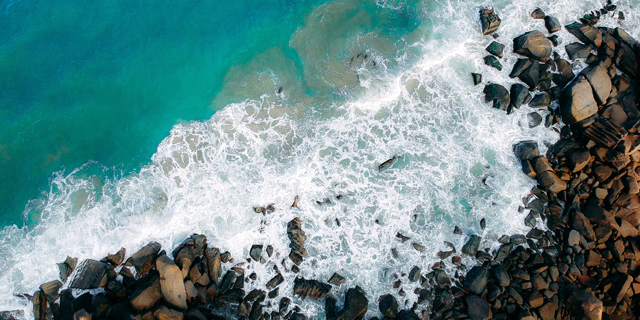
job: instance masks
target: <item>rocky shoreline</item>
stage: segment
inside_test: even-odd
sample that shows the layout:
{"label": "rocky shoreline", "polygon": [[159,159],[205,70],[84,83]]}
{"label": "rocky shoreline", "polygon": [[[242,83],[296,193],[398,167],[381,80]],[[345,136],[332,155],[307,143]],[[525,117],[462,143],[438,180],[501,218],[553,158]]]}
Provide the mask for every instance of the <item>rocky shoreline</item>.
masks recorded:
{"label": "rocky shoreline", "polygon": [[[462,248],[437,253],[441,260],[428,270],[408,265],[405,275],[393,285],[400,297],[403,282],[419,282],[418,301],[410,307],[390,294],[370,298],[361,287],[343,288],[345,279],[336,272],[330,279],[306,279],[295,276],[292,293],[280,291],[286,273],[297,273],[307,254],[304,245],[306,238],[299,217],[289,221],[287,228],[291,252],[281,255],[270,246],[252,245],[248,257],[234,257],[208,242],[204,235],[194,234],[168,253],[156,242],[150,243],[128,256],[125,248],[100,260],[68,258],[59,265],[61,279],[44,283],[31,297],[35,319],[248,319],[252,320],[305,319],[310,315],[292,302],[288,295],[317,300],[324,306],[327,319],[360,320],[367,313],[370,299],[377,302],[376,319],[544,319],[640,319],[640,240],[638,229],[640,225],[640,110],[638,106],[640,45],[623,30],[596,27],[599,17],[608,14],[624,20],[624,14],[609,4],[562,28],[557,19],[536,8],[531,17],[544,20],[546,32],[531,30],[513,39],[513,53],[520,56],[508,76],[521,80],[508,89],[498,84],[486,84],[483,91],[487,102],[508,113],[524,105],[549,111],[543,125],[550,127],[561,124],[560,139],[541,156],[536,141],[523,141],[513,146],[514,154],[522,163],[523,172],[539,182],[523,200],[522,210],[529,210],[525,223],[531,230],[525,235],[501,236],[501,247],[494,252],[479,250],[481,237],[472,234]],[[497,35],[501,20],[492,9],[484,9],[479,12],[483,35],[497,39],[487,47],[486,65],[503,70],[500,60],[507,54]],[[251,264],[273,262],[275,274],[262,288],[245,292],[245,284],[258,280]],[[570,32],[578,41],[560,47],[556,32]],[[538,112],[528,114],[529,126],[540,126],[544,120]],[[461,255],[473,255],[479,264],[468,268],[461,263]],[[582,59],[588,66],[575,75],[571,60]],[[0,319],[23,318],[20,312],[0,312]],[[445,266],[461,270],[451,279],[445,271]],[[334,292],[346,292],[344,303],[337,303]],[[569,60],[563,59],[554,50],[566,50]],[[475,85],[482,83],[482,75],[473,73]],[[257,213],[276,209],[259,207]],[[404,236],[398,233],[397,237],[404,242]]]}

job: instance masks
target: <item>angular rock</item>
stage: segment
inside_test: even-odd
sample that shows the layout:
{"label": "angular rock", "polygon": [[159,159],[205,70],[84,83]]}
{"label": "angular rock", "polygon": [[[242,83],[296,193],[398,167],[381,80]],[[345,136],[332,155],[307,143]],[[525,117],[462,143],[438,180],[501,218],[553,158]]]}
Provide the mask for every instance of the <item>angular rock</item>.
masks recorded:
{"label": "angular rock", "polygon": [[167,256],[160,256],[156,261],[156,269],[158,270],[160,277],[160,285],[162,294],[167,303],[171,306],[181,310],[187,310],[186,293],[182,273],[179,267]]}
{"label": "angular rock", "polygon": [[307,252],[304,247],[304,243],[306,239],[306,236],[304,232],[301,228],[301,223],[300,219],[296,217],[287,224],[287,233],[289,238],[291,242],[290,244],[291,252],[289,258],[297,265],[299,265],[307,254]]}
{"label": "angular rock", "polygon": [[545,16],[544,18],[545,22],[545,26],[549,33],[554,33],[561,30],[561,25],[558,19],[552,16]]}
{"label": "angular rock", "polygon": [[567,186],[566,182],[560,179],[554,172],[550,171],[546,171],[537,175],[538,183],[551,192],[551,193],[556,194],[562,191],[566,190]]}
{"label": "angular rock", "polygon": [[489,278],[488,270],[480,266],[474,266],[468,273],[464,280],[463,286],[468,290],[476,294],[481,294],[487,285]]}
{"label": "angular rock", "polygon": [[602,32],[591,25],[575,22],[571,24],[564,27],[568,30],[568,31],[575,36],[581,41],[586,44],[592,44],[596,46],[596,47],[600,47],[602,40]]}
{"label": "angular rock", "polygon": [[544,92],[542,93],[536,94],[532,100],[530,101],[529,106],[532,108],[541,108],[548,107],[550,104],[552,100],[551,96],[548,92]]}
{"label": "angular rock", "polygon": [[148,310],[152,308],[158,300],[162,298],[159,276],[154,274],[149,277],[141,279],[141,283],[136,287],[135,291],[131,294],[130,301],[131,305],[134,309],[139,311]]}
{"label": "angular rock", "polygon": [[303,278],[296,278],[294,281],[294,294],[299,296],[303,299],[307,297],[310,297],[314,299],[318,299],[322,296],[326,295],[331,289],[330,285],[313,280],[307,280]]}
{"label": "angular rock", "polygon": [[510,98],[511,108],[518,108],[526,102],[524,101],[530,100],[531,98],[528,88],[522,84],[516,83],[511,86],[510,94]]}
{"label": "angular rock", "polygon": [[479,13],[480,15],[480,19],[482,31],[482,34],[485,35],[491,34],[497,30],[501,22],[501,20],[498,15],[494,11],[494,9],[481,9]]}
{"label": "angular rock", "polygon": [[586,119],[596,114],[598,109],[597,104],[593,96],[593,92],[591,86],[585,76],[579,75],[562,91],[562,96],[560,102],[560,110],[564,124],[572,124]]}
{"label": "angular rock", "polygon": [[565,49],[569,57],[569,59],[573,60],[581,58],[587,58],[592,50],[591,45],[587,44],[583,44],[578,42],[574,42],[565,46]]}
{"label": "angular rock", "polygon": [[632,277],[628,275],[624,274],[618,282],[616,287],[614,291],[611,293],[613,298],[615,299],[616,303],[619,303],[624,297],[631,286],[633,282],[633,277]]}
{"label": "angular rock", "polygon": [[469,255],[475,255],[478,250],[480,243],[481,239],[482,238],[476,235],[471,235],[471,237],[463,247],[462,252]]}
{"label": "angular rock", "polygon": [[493,269],[494,280],[495,278],[495,284],[502,287],[507,287],[509,286],[511,281],[509,273],[501,266],[498,266]]}
{"label": "angular rock", "polygon": [[567,300],[568,304],[573,316],[577,318],[588,320],[601,320],[603,311],[603,305],[602,301],[598,299],[591,293],[587,292],[583,290],[576,290],[571,294]]}
{"label": "angular rock", "polygon": [[534,292],[529,296],[528,300],[529,306],[533,308],[537,308],[543,305],[544,303],[544,298],[540,292],[536,290],[534,290]]}
{"label": "angular rock", "polygon": [[205,254],[207,262],[208,274],[211,281],[216,284],[219,284],[219,280],[221,275],[221,261],[220,252],[218,248],[208,248],[205,250]]}
{"label": "angular rock", "polygon": [[59,290],[63,285],[63,283],[58,280],[54,280],[42,284],[39,289],[43,292],[45,296],[47,301],[51,304],[58,298],[59,294]]}
{"label": "angular rock", "polygon": [[262,251],[263,246],[261,245],[253,245],[250,250],[250,257],[255,261],[259,261]]}
{"label": "angular rock", "polygon": [[136,270],[137,275],[141,276],[147,273],[153,266],[154,260],[159,252],[161,248],[160,244],[154,241],[150,242],[150,243],[143,247],[135,253],[125,262],[125,266],[133,266]]}
{"label": "angular rock", "polygon": [[578,172],[585,168],[589,162],[591,158],[591,156],[588,150],[576,150],[572,152],[571,152],[569,156],[569,159],[571,163],[572,171],[573,173]]}
{"label": "angular rock", "polygon": [[500,58],[502,58],[505,45],[503,44],[501,44],[495,41],[493,41],[486,49],[486,51]]}
{"label": "angular rock", "polygon": [[337,273],[334,273],[328,281],[328,282],[337,286],[338,286],[344,283],[346,279]]}
{"label": "angular rock", "polygon": [[549,59],[552,51],[550,41],[539,31],[535,30],[535,31],[528,32],[522,35],[517,37],[513,39],[514,52],[540,61],[545,62]]}
{"label": "angular rock", "polygon": [[110,254],[106,257],[106,261],[113,265],[113,266],[117,266],[121,264],[124,260],[125,254],[126,254],[126,250],[125,248],[121,248],[118,252],[114,254]]}
{"label": "angular rock", "polygon": [[72,275],[69,284],[69,288],[82,289],[92,289],[105,286],[108,280],[108,270],[109,265],[105,263],[90,259],[82,261]]}
{"label": "angular rock", "polygon": [[531,14],[531,17],[535,19],[544,19],[546,15],[545,14],[540,8],[536,8]]}
{"label": "angular rock", "polygon": [[472,73],[472,77],[473,79],[474,85],[477,85],[481,83],[482,81],[482,74],[474,73]]}
{"label": "angular rock", "polygon": [[174,258],[175,263],[181,270],[183,278],[185,278],[191,268],[192,263],[194,262],[196,258],[204,254],[204,249],[206,246],[206,236],[198,234],[193,234],[173,250],[172,255]]}
{"label": "angular rock", "polygon": [[469,316],[472,320],[484,320],[491,319],[493,315],[491,309],[489,305],[485,300],[478,296],[473,294],[469,295],[465,298],[467,305],[467,312]]}
{"label": "angular rock", "polygon": [[344,308],[340,312],[336,313],[334,317],[330,318],[333,320],[354,320],[360,318],[364,316],[368,309],[368,300],[362,288],[357,286],[354,288],[350,288],[346,294]]}
{"label": "angular rock", "polygon": [[533,60],[532,65],[527,68],[520,73],[518,77],[522,81],[529,86],[530,90],[535,90],[538,85],[540,78],[540,65],[537,61]]}
{"label": "angular rock", "polygon": [[439,287],[450,287],[451,285],[451,281],[446,273],[443,269],[438,269],[434,271],[434,277]]}
{"label": "angular rock", "polygon": [[540,308],[538,310],[539,315],[542,320],[550,320],[555,319],[555,315],[558,308],[558,307],[555,303],[551,302],[548,302]]}
{"label": "angular rock", "polygon": [[34,319],[39,320],[46,320],[47,302],[45,295],[42,291],[38,290],[39,291],[36,291],[33,297],[33,307]]}
{"label": "angular rock", "polygon": [[125,286],[120,282],[115,280],[110,280],[105,287],[105,292],[116,298],[125,298],[128,294],[129,293]]}
{"label": "angular rock", "polygon": [[608,98],[611,91],[612,86],[611,81],[608,74],[607,68],[601,64],[590,66],[582,70],[581,74],[584,74],[588,81],[591,85],[593,89],[594,97],[597,103],[601,105],[605,104]]}
{"label": "angular rock", "polygon": [[627,134],[626,130],[624,130],[608,119],[599,117],[596,117],[591,125],[584,129],[583,134],[593,141],[600,145],[611,148],[619,143]]}
{"label": "angular rock", "polygon": [[284,282],[284,278],[283,278],[282,274],[279,273],[266,283],[266,288],[270,290],[278,286],[283,282]]}
{"label": "angular rock", "polygon": [[184,317],[183,313],[180,312],[175,310],[170,309],[163,305],[158,308],[153,314],[154,318],[158,320],[182,320]]}
{"label": "angular rock", "polygon": [[532,59],[526,58],[521,58],[516,61],[516,62],[509,76],[510,78],[514,78],[519,76],[523,71],[529,68],[532,64]]}
{"label": "angular rock", "polygon": [[498,59],[494,56],[492,55],[488,55],[484,57],[484,63],[487,65],[497,69],[500,71],[502,70],[502,66]]}
{"label": "angular rock", "polygon": [[485,102],[493,102],[493,107],[499,109],[506,111],[508,109],[510,102],[509,92],[506,88],[501,85],[497,84],[487,84],[483,90],[483,92],[485,95]]}

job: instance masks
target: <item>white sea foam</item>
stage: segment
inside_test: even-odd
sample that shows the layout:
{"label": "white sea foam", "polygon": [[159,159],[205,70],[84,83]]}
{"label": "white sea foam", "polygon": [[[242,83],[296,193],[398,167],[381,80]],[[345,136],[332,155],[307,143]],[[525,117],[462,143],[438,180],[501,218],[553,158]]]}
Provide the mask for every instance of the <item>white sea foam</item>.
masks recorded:
{"label": "white sea foam", "polygon": [[[537,5],[566,24],[602,3],[595,1],[560,0],[534,3],[506,2],[494,3],[503,21],[499,31],[499,41],[506,45],[502,73],[483,65],[484,48],[494,39],[480,35],[477,11],[481,4],[464,1],[439,1],[423,4],[423,26],[401,40],[380,40],[376,33],[356,37],[358,44],[349,48],[330,48],[327,60],[303,71],[314,87],[341,93],[339,102],[319,104],[295,87],[295,77],[275,67],[267,70],[255,65],[260,72],[243,78],[245,90],[260,90],[241,103],[230,104],[207,121],[177,124],[159,146],[149,165],[126,177],[96,177],[84,173],[99,165],[91,163],[65,176],[55,175],[46,199],[37,205],[42,221],[33,228],[4,228],[0,242],[0,310],[24,309],[30,318],[30,305],[12,294],[33,293],[42,282],[58,278],[57,263],[69,256],[98,259],[125,246],[130,254],[153,239],[168,250],[193,233],[206,234],[209,244],[231,252],[235,264],[244,261],[252,244],[273,245],[276,253],[266,264],[253,263],[243,265],[258,274],[258,280],[247,284],[247,289],[262,287],[275,273],[273,265],[290,267],[286,222],[300,216],[309,254],[301,265],[299,276],[326,281],[335,271],[346,277],[346,283],[331,290],[340,301],[347,287],[362,286],[373,304],[381,294],[394,293],[392,282],[401,278],[406,295],[398,300],[410,307],[417,298],[413,291],[419,284],[409,282],[404,275],[415,265],[426,272],[437,259],[436,252],[449,249],[443,241],[451,241],[459,251],[470,233],[483,236],[482,248],[496,249],[495,240],[503,234],[527,232],[517,207],[535,182],[521,173],[521,168],[511,152],[512,144],[528,138],[538,141],[542,150],[559,138],[556,132],[543,126],[528,128],[525,115],[533,110],[525,106],[509,115],[483,102],[482,85],[472,86],[470,72],[482,72],[485,82],[514,83],[507,75],[517,56],[511,53],[511,38],[533,29],[544,30],[543,22],[528,16]],[[639,11],[628,0],[619,5],[628,18],[621,26],[637,39]],[[321,303],[293,298],[312,319],[324,312]],[[378,64],[375,69],[370,62],[355,65],[345,60],[364,51]],[[285,280],[279,294],[291,296],[295,273],[283,272]],[[265,216],[255,213],[252,208],[273,203],[277,211]],[[331,72],[358,74],[354,83],[332,76]],[[398,159],[387,169],[379,171],[377,166],[395,155]],[[311,29],[302,29],[297,34],[314,43]],[[575,41],[566,31],[558,33],[564,45]],[[598,25],[617,26],[618,20],[604,17]],[[401,48],[396,52],[383,51],[381,41]],[[412,239],[402,244],[395,236],[398,231]],[[464,237],[452,234],[455,225],[462,227]],[[283,94],[271,94],[284,83],[288,84]],[[300,197],[299,208],[290,208],[295,195]],[[412,242],[425,246],[426,252],[415,251]],[[283,56],[275,50],[262,58],[270,62],[269,54],[279,58]],[[318,57],[301,55],[307,65]],[[486,217],[487,230],[481,230],[478,222]],[[378,314],[372,303],[369,316]],[[398,10],[398,4],[389,3],[390,10]],[[397,249],[398,257],[392,257],[391,248]],[[463,263],[475,263],[467,257]]]}

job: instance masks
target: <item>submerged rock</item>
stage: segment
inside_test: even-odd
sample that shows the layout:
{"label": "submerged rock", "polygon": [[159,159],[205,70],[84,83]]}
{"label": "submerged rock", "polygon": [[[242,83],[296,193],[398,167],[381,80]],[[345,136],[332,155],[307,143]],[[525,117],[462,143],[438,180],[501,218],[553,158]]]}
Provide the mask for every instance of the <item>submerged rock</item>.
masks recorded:
{"label": "submerged rock", "polygon": [[296,278],[294,281],[294,295],[298,295],[299,297],[303,299],[307,297],[310,297],[314,299],[317,299],[327,294],[331,290],[331,286],[327,284],[314,280],[307,280],[303,278]]}

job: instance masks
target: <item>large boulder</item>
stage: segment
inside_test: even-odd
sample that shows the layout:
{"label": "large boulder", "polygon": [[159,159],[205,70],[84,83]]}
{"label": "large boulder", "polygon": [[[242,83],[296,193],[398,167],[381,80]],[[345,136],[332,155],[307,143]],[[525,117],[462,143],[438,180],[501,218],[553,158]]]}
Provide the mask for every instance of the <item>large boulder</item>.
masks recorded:
{"label": "large boulder", "polygon": [[[93,289],[105,286],[108,281],[108,271],[113,271],[113,267],[105,263],[91,259],[87,259],[80,263],[72,275],[69,285],[70,288],[79,289]],[[114,272],[113,276],[115,276]]]}
{"label": "large boulder", "polygon": [[511,108],[520,108],[523,104],[527,104],[531,100],[531,96],[528,88],[522,84],[516,83],[511,86],[510,95]]}
{"label": "large boulder", "polygon": [[182,271],[183,278],[185,278],[191,268],[192,263],[194,262],[196,257],[200,256],[204,253],[204,249],[206,246],[206,238],[204,235],[194,234],[188,238],[181,243],[178,247],[176,247],[172,253],[173,258],[174,256],[175,263]]}
{"label": "large boulder", "polygon": [[510,104],[510,94],[508,90],[504,86],[497,84],[489,84],[485,86],[483,91],[485,95],[485,102],[493,102],[493,107],[499,109],[506,111]]}
{"label": "large boulder", "polygon": [[494,11],[494,9],[481,9],[479,13],[480,15],[480,19],[482,31],[482,34],[485,35],[491,34],[497,30],[501,22],[501,20],[498,15]]}
{"label": "large boulder", "polygon": [[602,40],[602,32],[593,26],[588,24],[578,23],[580,22],[575,22],[565,27],[568,31],[575,36],[581,41],[586,44],[593,44],[597,47],[601,46]]}
{"label": "large boulder", "polygon": [[550,42],[544,35],[542,32],[535,30],[517,37],[513,39],[514,52],[540,61],[545,62],[549,59],[552,51]]}
{"label": "large boulder", "polygon": [[597,103],[601,105],[605,104],[610,94],[612,88],[612,84],[606,67],[601,64],[597,64],[599,65],[590,66],[586,68],[581,72],[586,78],[591,85],[593,89],[594,97]]}
{"label": "large boulder", "polygon": [[125,262],[125,266],[132,266],[135,268],[138,275],[139,276],[146,274],[153,266],[153,262],[161,248],[160,244],[154,241],[153,241],[143,247],[135,253]]}
{"label": "large boulder", "polygon": [[584,120],[596,114],[598,110],[596,101],[594,99],[592,87],[584,75],[578,75],[562,92],[560,103],[560,109],[563,122],[568,125]]}
{"label": "large boulder", "polygon": [[476,294],[481,294],[486,287],[489,280],[489,275],[488,270],[480,266],[474,266],[467,274],[464,280],[463,284],[464,288]]}
{"label": "large boulder", "polygon": [[185,310],[187,309],[187,304],[186,299],[187,297],[181,270],[170,258],[165,255],[162,255],[156,261],[156,268],[160,275],[160,285],[162,294],[169,305],[178,309]]}
{"label": "large boulder", "polygon": [[136,310],[141,311],[151,309],[155,305],[158,300],[162,298],[161,288],[159,278],[157,274],[154,274],[143,278],[138,281],[140,282],[137,286],[135,290],[131,295],[130,300],[131,306]]}
{"label": "large boulder", "polygon": [[381,296],[379,300],[379,309],[382,314],[386,317],[393,318],[395,317],[398,311],[398,303],[395,297],[389,294],[383,296]]}
{"label": "large boulder", "polygon": [[561,25],[558,19],[552,16],[545,16],[544,21],[545,19],[545,26],[547,29],[549,33],[554,33],[560,30],[561,30]]}

